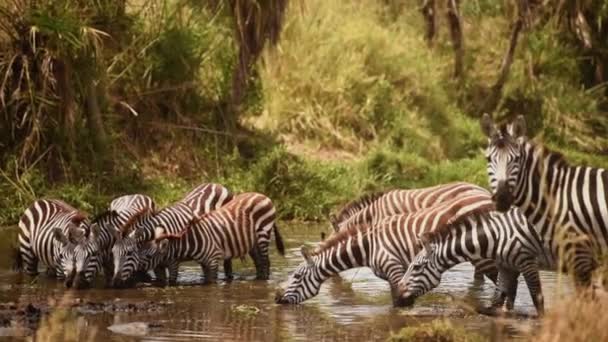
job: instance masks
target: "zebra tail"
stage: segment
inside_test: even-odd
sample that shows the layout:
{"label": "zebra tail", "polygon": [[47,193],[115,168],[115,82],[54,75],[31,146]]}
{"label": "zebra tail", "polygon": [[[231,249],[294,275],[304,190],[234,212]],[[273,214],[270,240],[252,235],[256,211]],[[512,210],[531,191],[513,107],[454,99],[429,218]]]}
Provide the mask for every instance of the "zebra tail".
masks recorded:
{"label": "zebra tail", "polygon": [[14,262],[12,268],[14,271],[21,272],[23,269],[23,258],[19,248],[17,247],[18,248],[14,248],[13,250]]}
{"label": "zebra tail", "polygon": [[275,243],[278,251],[281,255],[285,255],[285,249],[284,245],[283,240],[279,232],[278,227],[276,223],[274,223],[273,228],[275,236]]}

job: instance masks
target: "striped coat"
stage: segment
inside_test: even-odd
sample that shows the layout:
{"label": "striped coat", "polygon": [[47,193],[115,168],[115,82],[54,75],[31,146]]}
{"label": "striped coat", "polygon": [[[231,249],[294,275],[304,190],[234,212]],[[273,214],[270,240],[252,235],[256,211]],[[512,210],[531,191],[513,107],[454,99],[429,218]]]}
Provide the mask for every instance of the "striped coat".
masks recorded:
{"label": "striped coat", "polygon": [[425,209],[406,214],[389,216],[374,226],[364,225],[347,227],[323,242],[315,251],[309,252],[303,248],[302,253],[305,260],[290,277],[286,289],[277,293],[276,302],[286,304],[294,304],[299,303],[316,295],[324,281],[332,276],[350,268],[361,267],[369,267],[375,275],[389,282],[395,306],[400,303],[398,288],[399,281],[402,279],[409,264],[419,250],[417,238],[421,233],[434,230],[471,213],[493,208],[489,195],[485,193],[472,193]]}
{"label": "striped coat", "polygon": [[[276,212],[271,200],[262,194],[254,193],[245,193],[235,196],[233,200],[219,209],[206,214],[196,221],[185,231],[180,234],[170,234],[165,231],[161,232],[161,239],[157,239],[147,247],[155,254],[149,267],[155,267],[156,264],[192,260],[198,262],[203,268],[207,282],[216,279],[219,261],[244,256],[248,254],[253,258],[256,268],[258,279],[268,279],[270,270],[269,247],[272,232],[274,232],[276,246],[280,253],[284,253],[283,243],[275,222],[276,218]],[[227,276],[231,277],[231,269],[225,269]]]}

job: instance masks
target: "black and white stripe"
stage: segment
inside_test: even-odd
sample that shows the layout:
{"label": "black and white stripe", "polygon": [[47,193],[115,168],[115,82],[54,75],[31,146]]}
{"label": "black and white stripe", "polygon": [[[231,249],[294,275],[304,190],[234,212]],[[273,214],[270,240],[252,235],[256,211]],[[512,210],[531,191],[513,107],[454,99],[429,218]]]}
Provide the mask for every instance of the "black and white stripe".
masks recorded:
{"label": "black and white stripe", "polygon": [[351,268],[360,267],[369,267],[375,275],[389,282],[395,306],[400,304],[398,288],[398,284],[404,275],[407,267],[419,249],[417,238],[421,233],[434,230],[468,213],[493,207],[489,194],[485,193],[474,193],[445,202],[423,210],[419,210],[406,214],[390,216],[372,226],[367,225],[351,226],[342,230],[327,239],[311,254],[303,247],[302,253],[305,260],[290,277],[285,290],[280,290],[275,301],[284,304],[297,304],[314,296],[318,293],[323,282],[334,275]]}
{"label": "black and white stripe", "polygon": [[17,268],[30,275],[38,275],[38,263],[42,262],[47,268],[47,273],[62,278],[66,278],[66,286],[71,287],[74,283],[78,287],[84,286],[91,281],[93,274],[85,274],[90,259],[82,257],[82,251],[88,248],[90,229],[86,215],[62,201],[54,199],[42,199],[34,202],[30,207],[26,209],[19,222],[18,249],[16,264]]}
{"label": "black and white stripe", "polygon": [[[552,269],[558,268],[558,259],[562,257],[563,264],[567,270],[573,273],[578,284],[590,285],[591,274],[597,265],[596,255],[608,253],[608,175],[604,169],[581,166],[572,166],[558,153],[553,152],[541,145],[527,140],[525,120],[521,115],[512,124],[496,127],[487,113],[482,119],[482,129],[489,139],[489,144],[486,151],[488,173],[490,185],[498,210],[505,211],[512,205],[519,207],[530,223],[534,225],[537,231],[552,254]],[[560,256],[560,248],[565,253]]]}
{"label": "black and white stripe", "polygon": [[211,183],[206,183],[198,186],[184,196],[184,198],[179,201],[191,207],[197,217],[199,217],[206,213],[208,213],[221,207],[232,200],[234,196],[229,189],[219,184]]}
{"label": "black and white stripe", "polygon": [[520,273],[523,275],[538,313],[542,314],[544,309],[541,285],[538,271],[540,267],[545,267],[548,262],[548,254],[539,235],[516,207],[504,213],[494,212],[467,216],[439,231],[423,234],[420,239],[423,248],[409,266],[405,275],[399,284],[400,300],[403,305],[411,305],[415,299],[439,285],[443,273],[457,264],[482,258],[493,260],[498,266],[501,279],[515,281],[502,281],[493,303],[494,306],[501,306],[508,297],[507,307],[511,309],[516,295],[517,279]]}
{"label": "black and white stripe", "polygon": [[[270,271],[269,246],[272,231],[275,235],[275,243],[280,254],[284,254],[283,242],[276,225],[276,212],[271,200],[262,194],[254,193],[244,193],[236,196],[227,204],[220,208],[204,215],[193,223],[186,231],[176,234],[163,231],[146,248],[154,255],[148,267],[152,268],[161,263],[178,263],[182,261],[192,260],[201,264],[205,277],[206,282],[213,281],[217,276],[217,272],[220,261],[249,255],[253,258],[256,268],[258,279],[268,279]],[[224,263],[226,278],[232,278],[231,264]],[[170,275],[169,282],[175,282],[177,275]]]}

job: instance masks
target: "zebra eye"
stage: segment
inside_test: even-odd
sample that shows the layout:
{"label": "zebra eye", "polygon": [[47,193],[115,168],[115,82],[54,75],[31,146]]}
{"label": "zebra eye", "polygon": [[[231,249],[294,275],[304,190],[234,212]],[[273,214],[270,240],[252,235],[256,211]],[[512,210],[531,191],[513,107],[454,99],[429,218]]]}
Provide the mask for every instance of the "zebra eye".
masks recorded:
{"label": "zebra eye", "polygon": [[299,274],[294,274],[293,277],[294,279],[299,280],[301,278],[301,274],[297,273]]}

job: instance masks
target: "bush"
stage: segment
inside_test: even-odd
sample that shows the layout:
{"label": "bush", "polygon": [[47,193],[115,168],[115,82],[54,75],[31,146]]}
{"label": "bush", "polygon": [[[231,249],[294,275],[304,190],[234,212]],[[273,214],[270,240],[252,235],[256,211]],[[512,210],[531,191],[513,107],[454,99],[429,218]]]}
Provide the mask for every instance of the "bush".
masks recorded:
{"label": "bush", "polygon": [[411,327],[406,327],[402,329],[397,333],[390,336],[386,341],[397,342],[404,341],[427,342],[473,342],[482,341],[486,340],[477,334],[465,331],[462,327],[456,326],[448,320],[436,319],[429,323],[426,323]]}

